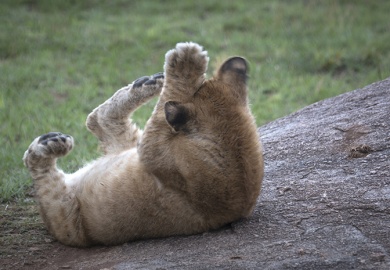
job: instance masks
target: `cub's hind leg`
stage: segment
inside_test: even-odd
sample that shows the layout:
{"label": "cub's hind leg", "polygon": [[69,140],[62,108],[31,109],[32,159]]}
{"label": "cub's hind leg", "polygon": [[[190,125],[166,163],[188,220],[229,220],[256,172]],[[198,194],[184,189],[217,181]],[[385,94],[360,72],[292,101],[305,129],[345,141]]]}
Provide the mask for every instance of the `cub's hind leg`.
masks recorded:
{"label": "cub's hind leg", "polygon": [[28,169],[34,181],[34,185],[41,215],[45,224],[52,235],[62,242],[69,245],[82,246],[87,245],[88,242],[85,236],[79,217],[79,205],[75,196],[74,187],[66,183],[66,174],[56,167],[56,162],[58,158],[66,155],[73,147],[73,137],[57,132],[51,132],[37,138],[33,141],[24,155],[23,160],[25,165]]}
{"label": "cub's hind leg", "polygon": [[65,156],[73,147],[73,139],[71,136],[67,135],[57,132],[51,132],[36,138],[31,144],[28,149],[25,153],[23,159],[25,165],[29,170],[34,180],[45,180],[48,174],[49,173],[60,178],[62,177],[63,173],[59,171],[56,166],[56,161],[58,157]]}
{"label": "cub's hind leg", "polygon": [[164,82],[164,77],[161,72],[151,76],[145,76],[138,79],[131,84],[117,91],[112,97],[92,111],[89,115],[86,122],[87,127],[100,141],[101,147],[106,154],[113,153],[117,153],[130,148],[135,147],[143,132],[133,124],[129,118],[130,114],[136,110],[141,105],[160,93]]}

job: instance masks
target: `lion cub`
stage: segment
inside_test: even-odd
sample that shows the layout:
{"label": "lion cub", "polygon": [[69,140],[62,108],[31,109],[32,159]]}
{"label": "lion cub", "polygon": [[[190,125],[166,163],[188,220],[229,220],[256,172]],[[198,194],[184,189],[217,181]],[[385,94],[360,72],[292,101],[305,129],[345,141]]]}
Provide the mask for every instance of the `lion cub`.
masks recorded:
{"label": "lion cub", "polygon": [[[205,74],[208,64],[207,52],[195,43],[178,43],[175,49],[168,51],[165,57],[164,73],[142,78],[119,90],[108,100],[93,111],[88,117],[86,123],[88,128],[99,140],[105,155],[72,174],[66,174],[56,167],[56,159],[65,155],[73,148],[73,137],[54,131],[35,139],[25,153],[23,159],[33,178],[41,215],[49,231],[62,243],[73,246],[87,246],[99,244],[112,245],[138,239],[194,234],[217,228],[251,214],[259,194],[263,175],[263,157],[254,119],[248,105],[246,81],[247,77],[247,63],[242,57],[229,58],[217,71],[214,77],[207,81]],[[128,115],[155,95],[159,95],[159,100],[143,131],[132,125]]]}

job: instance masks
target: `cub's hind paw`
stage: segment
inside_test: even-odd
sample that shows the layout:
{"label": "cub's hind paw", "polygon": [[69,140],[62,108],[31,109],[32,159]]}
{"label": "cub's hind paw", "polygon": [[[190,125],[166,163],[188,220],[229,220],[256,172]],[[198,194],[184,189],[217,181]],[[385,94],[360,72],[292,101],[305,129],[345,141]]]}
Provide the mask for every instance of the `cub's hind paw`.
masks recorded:
{"label": "cub's hind paw", "polygon": [[56,142],[61,141],[64,143],[66,143],[67,139],[71,138],[71,136],[57,132],[51,132],[40,136],[38,140],[38,143],[40,143],[44,145],[46,145],[51,142]]}
{"label": "cub's hind paw", "polygon": [[65,156],[73,147],[74,142],[72,137],[68,135],[57,132],[51,132],[41,136],[35,139],[31,144],[28,149],[25,153],[23,158],[25,165],[29,167],[29,164],[34,164],[39,162],[40,160],[57,158],[58,157]]}
{"label": "cub's hind paw", "polygon": [[146,102],[153,97],[159,95],[162,89],[164,81],[164,73],[158,73],[151,76],[145,76],[138,79],[129,85],[118,90],[112,97],[96,108],[88,115],[86,122],[87,128],[92,132],[99,137],[104,136],[104,133],[108,133],[113,129],[111,123],[120,122],[128,118],[129,114],[142,104]]}
{"label": "cub's hind paw", "polygon": [[135,80],[133,83],[133,88],[138,88],[143,86],[152,85],[158,85],[163,83],[164,78],[164,74],[161,72],[159,73],[157,73],[151,76],[144,76]]}
{"label": "cub's hind paw", "polygon": [[162,73],[157,73],[151,76],[144,76],[140,78],[139,78],[133,82],[131,90],[130,90],[132,94],[137,96],[142,100],[144,100],[154,96],[160,93],[163,86],[164,80],[164,74]]}
{"label": "cub's hind paw", "polygon": [[57,132],[51,132],[37,138],[36,144],[32,145],[33,147],[31,150],[36,152],[38,154],[39,152],[42,156],[53,157],[58,157],[66,155],[73,147],[74,142],[72,137],[68,135]]}

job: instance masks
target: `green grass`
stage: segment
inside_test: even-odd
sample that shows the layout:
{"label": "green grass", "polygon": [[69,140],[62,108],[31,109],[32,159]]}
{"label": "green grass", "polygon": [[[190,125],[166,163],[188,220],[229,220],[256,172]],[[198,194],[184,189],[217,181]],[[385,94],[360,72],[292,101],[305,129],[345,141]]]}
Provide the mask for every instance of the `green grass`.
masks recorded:
{"label": "green grass", "polygon": [[[75,136],[76,146],[72,154],[60,161],[60,165],[67,171],[73,171],[85,162],[98,156],[97,140],[84,129],[84,122],[88,113],[122,86],[141,76],[162,71],[165,52],[181,41],[195,41],[204,46],[209,52],[211,60],[210,73],[215,69],[213,63],[232,55],[245,56],[251,64],[250,77],[250,97],[253,111],[260,125],[287,114],[314,102],[351,90],[388,77],[390,73],[390,23],[389,19],[390,1],[339,0],[263,1],[222,1],[218,0],[196,1],[132,1],[118,0],[104,1],[92,0],[76,1],[2,0],[0,4],[0,83],[0,201],[23,198],[31,183],[27,170],[23,168],[22,155],[34,137],[49,131],[61,131]],[[153,108],[152,103],[136,112],[135,119],[142,127]]]}

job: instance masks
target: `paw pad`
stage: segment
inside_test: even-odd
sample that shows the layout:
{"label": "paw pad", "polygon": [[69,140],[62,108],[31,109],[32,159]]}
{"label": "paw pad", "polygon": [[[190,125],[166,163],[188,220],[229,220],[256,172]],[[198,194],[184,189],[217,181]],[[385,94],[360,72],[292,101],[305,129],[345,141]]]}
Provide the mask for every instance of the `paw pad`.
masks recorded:
{"label": "paw pad", "polygon": [[144,76],[135,80],[133,84],[133,88],[138,88],[143,86],[141,85],[146,85],[144,86],[151,85],[155,85],[157,82],[157,80],[164,79],[164,75],[161,71],[160,73],[157,73],[151,76]]}
{"label": "paw pad", "polygon": [[33,168],[37,166],[41,167],[49,164],[47,160],[64,156],[73,148],[73,139],[71,136],[57,132],[51,132],[37,138],[32,142],[27,151],[25,151],[23,158],[24,164],[29,168]]}
{"label": "paw pad", "polygon": [[57,132],[51,132],[44,135],[40,136],[37,143],[40,147],[43,153],[47,155],[61,156],[65,155],[72,149],[73,145],[73,139],[71,136]]}
{"label": "paw pad", "polygon": [[60,139],[64,144],[66,141],[66,139],[70,137],[70,136],[62,134],[63,133],[55,132],[52,132],[48,133],[39,137],[38,143],[40,143],[44,145],[47,145],[49,141],[58,142]]}

